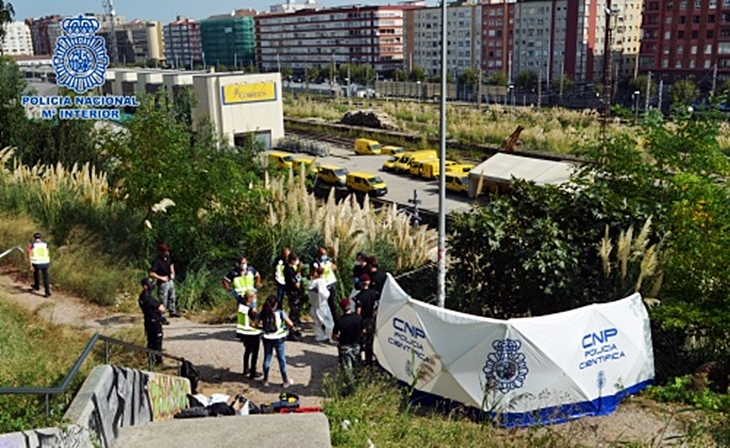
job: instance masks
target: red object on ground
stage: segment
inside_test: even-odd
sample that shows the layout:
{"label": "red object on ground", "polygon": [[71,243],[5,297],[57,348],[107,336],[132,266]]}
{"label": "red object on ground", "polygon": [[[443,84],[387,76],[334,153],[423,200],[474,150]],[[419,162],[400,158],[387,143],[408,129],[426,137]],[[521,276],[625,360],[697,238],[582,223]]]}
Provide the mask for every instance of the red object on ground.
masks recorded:
{"label": "red object on ground", "polygon": [[285,408],[281,408],[279,412],[280,414],[293,413],[303,413],[318,412],[322,412],[322,409],[319,407],[302,407],[293,409]]}

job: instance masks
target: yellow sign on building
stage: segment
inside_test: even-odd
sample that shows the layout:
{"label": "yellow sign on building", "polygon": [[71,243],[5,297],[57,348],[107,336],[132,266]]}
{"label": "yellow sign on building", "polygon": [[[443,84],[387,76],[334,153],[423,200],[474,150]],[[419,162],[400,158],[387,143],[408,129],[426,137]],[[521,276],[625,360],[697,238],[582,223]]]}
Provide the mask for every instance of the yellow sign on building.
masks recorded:
{"label": "yellow sign on building", "polygon": [[273,101],[277,99],[276,82],[260,82],[258,83],[236,84],[227,85],[222,87],[222,101],[224,105],[258,102]]}

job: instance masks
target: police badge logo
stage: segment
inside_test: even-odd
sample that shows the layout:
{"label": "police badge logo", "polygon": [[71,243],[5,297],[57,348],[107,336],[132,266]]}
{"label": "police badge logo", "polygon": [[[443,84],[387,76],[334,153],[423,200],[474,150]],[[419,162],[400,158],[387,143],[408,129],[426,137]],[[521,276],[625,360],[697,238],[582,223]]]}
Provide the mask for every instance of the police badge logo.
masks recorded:
{"label": "police badge logo", "polygon": [[56,81],[57,85],[66,87],[80,94],[85,92],[95,87],[102,86],[105,81],[105,72],[109,62],[104,39],[94,34],[100,27],[99,21],[95,17],[80,16],[67,18],[62,21],[61,26],[65,35],[58,38],[56,42],[56,46],[52,61],[56,75]]}
{"label": "police badge logo", "polygon": [[518,340],[506,339],[494,341],[492,345],[495,351],[489,354],[483,370],[488,383],[503,393],[523,387],[526,377],[529,372],[524,354],[519,352],[522,343]]}

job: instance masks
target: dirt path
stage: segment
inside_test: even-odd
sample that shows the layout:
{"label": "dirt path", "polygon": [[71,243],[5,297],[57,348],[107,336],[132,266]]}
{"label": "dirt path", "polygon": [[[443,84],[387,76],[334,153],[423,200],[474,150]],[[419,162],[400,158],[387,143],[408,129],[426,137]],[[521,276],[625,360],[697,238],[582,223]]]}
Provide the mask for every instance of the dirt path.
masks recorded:
{"label": "dirt path", "polygon": [[[202,379],[200,390],[206,394],[217,392],[233,395],[242,394],[257,404],[275,401],[282,390],[278,363],[273,357],[269,387],[264,388],[260,380],[250,380],[242,375],[242,344],[235,339],[235,324],[213,325],[201,324],[179,317],[164,327],[164,351],[188,359],[200,368]],[[639,442],[648,446],[683,446],[681,439],[669,444],[667,439],[683,434],[676,419],[671,419],[666,409],[661,409],[654,403],[641,398],[634,398],[625,401],[615,413],[604,417],[582,419],[566,424],[542,429],[560,434],[571,440],[579,440],[586,446],[600,446],[618,441]],[[31,310],[39,310],[40,315],[52,322],[69,325],[88,331],[90,335],[96,332],[108,334],[123,328],[142,325],[141,315],[117,313],[110,309],[88,304],[80,299],[57,291],[48,299],[32,290],[28,285],[18,280],[17,272],[0,270],[0,299],[6,298]],[[310,328],[304,327],[304,342],[286,342],[287,372],[296,384],[289,390],[299,395],[303,406],[316,406],[322,403],[322,374],[337,364],[336,348],[328,344],[315,343]],[[257,365],[262,366],[263,349]]]}

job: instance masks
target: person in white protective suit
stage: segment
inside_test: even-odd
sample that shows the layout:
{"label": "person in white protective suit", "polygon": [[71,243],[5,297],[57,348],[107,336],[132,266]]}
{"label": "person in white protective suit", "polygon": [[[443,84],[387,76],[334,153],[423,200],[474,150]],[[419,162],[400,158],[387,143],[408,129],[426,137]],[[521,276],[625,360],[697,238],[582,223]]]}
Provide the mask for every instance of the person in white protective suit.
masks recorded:
{"label": "person in white protective suit", "polygon": [[328,303],[330,292],[325,278],[323,278],[324,270],[321,266],[314,270],[312,279],[309,283],[308,288],[308,293],[310,301],[310,314],[313,320],[313,325],[315,340],[319,342],[326,341],[334,343],[331,337],[334,326],[334,321]]}

